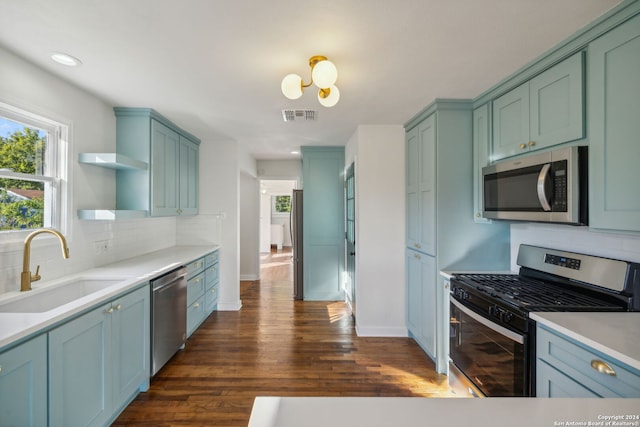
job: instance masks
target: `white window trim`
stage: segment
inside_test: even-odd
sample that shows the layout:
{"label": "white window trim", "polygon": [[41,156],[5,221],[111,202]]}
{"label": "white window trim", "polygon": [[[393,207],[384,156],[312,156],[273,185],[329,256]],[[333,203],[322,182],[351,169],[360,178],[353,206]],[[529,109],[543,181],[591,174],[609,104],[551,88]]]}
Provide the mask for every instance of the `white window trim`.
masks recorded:
{"label": "white window trim", "polygon": [[[44,192],[47,197],[55,196],[55,210],[50,213],[51,227],[58,230],[70,240],[71,226],[71,217],[69,216],[71,197],[69,185],[71,171],[69,162],[71,125],[69,121],[51,118],[52,115],[36,111],[32,108],[23,108],[0,101],[0,108],[3,117],[47,131],[52,139],[49,143],[56,145],[56,150],[47,150],[46,164],[55,170],[56,177],[39,175],[35,180],[33,175],[4,171],[3,175],[25,180],[44,182],[52,187],[50,192]],[[0,232],[0,252],[7,252],[16,250],[17,244],[23,242],[26,236],[34,230],[9,230]],[[55,243],[53,238],[43,235],[36,246]],[[54,208],[54,203],[45,202],[45,207]]]}

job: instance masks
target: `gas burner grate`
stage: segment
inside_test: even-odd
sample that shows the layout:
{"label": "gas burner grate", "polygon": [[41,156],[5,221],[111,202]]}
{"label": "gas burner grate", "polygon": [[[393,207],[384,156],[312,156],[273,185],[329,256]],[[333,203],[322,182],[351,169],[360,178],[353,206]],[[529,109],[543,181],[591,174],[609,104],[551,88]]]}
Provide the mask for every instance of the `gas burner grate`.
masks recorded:
{"label": "gas burner grate", "polygon": [[529,311],[547,311],[551,310],[576,311],[619,309],[617,305],[578,292],[569,290],[553,284],[516,275],[502,274],[465,274],[456,276],[456,278],[473,287],[493,297]]}

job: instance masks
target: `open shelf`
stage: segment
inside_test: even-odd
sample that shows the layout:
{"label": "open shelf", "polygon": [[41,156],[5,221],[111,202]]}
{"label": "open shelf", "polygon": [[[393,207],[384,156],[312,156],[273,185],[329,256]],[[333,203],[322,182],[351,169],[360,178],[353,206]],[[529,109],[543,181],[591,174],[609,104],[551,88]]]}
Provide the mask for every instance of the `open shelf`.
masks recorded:
{"label": "open shelf", "polygon": [[143,218],[147,216],[147,211],[137,210],[111,210],[103,209],[87,210],[79,209],[77,213],[79,220],[105,220],[128,219],[132,219]]}
{"label": "open shelf", "polygon": [[81,163],[89,164],[106,168],[128,170],[146,170],[148,167],[147,163],[129,158],[123,155],[115,153],[79,153],[78,161]]}

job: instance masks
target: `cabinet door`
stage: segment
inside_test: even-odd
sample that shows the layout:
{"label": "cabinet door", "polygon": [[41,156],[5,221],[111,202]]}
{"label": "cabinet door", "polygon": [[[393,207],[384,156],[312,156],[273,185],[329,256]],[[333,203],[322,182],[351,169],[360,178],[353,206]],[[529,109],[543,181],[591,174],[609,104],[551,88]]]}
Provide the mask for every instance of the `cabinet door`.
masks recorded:
{"label": "cabinet door", "polygon": [[140,389],[147,390],[150,371],[150,292],[149,286],[145,286],[113,302],[111,306],[114,310],[112,320],[112,357],[113,399],[114,408],[117,412]]}
{"label": "cabinet door", "polygon": [[492,161],[518,154],[525,152],[529,149],[528,145],[529,137],[529,111],[530,107],[529,92],[529,81],[493,101],[493,137],[491,157]]}
{"label": "cabinet door", "polygon": [[437,330],[436,317],[437,308],[436,299],[436,263],[435,258],[412,250],[408,250],[407,259],[408,300],[407,305],[408,316],[407,321],[409,330],[420,345],[431,357],[435,359],[436,353],[436,334]]}
{"label": "cabinet door", "polygon": [[536,77],[530,81],[530,143],[532,148],[538,149],[574,140],[584,138],[584,126],[583,122],[584,110],[583,93],[584,89],[583,74],[583,52],[579,52]]}
{"label": "cabinet door", "polygon": [[152,119],[151,124],[152,129],[151,142],[151,209],[150,216],[172,216],[178,214],[179,204],[178,194],[179,186],[179,135],[168,127],[157,121]]}
{"label": "cabinet door", "polygon": [[555,369],[540,359],[537,359],[536,368],[536,397],[576,398],[593,398],[602,397],[576,381],[567,376],[563,373]]}
{"label": "cabinet door", "polygon": [[419,185],[418,181],[419,173],[419,150],[418,127],[414,127],[406,135],[406,194],[406,222],[406,245],[415,249],[421,249],[420,242],[420,232],[419,227],[420,223],[419,200]]}
{"label": "cabinet door", "polygon": [[616,230],[640,231],[640,192],[637,187],[640,180],[640,145],[638,141],[640,128],[640,16],[637,16],[588,45],[588,107],[589,162],[589,226],[596,228]]}
{"label": "cabinet door", "polygon": [[199,147],[194,143],[180,135],[179,174],[179,215],[196,215],[198,211],[198,177]]}
{"label": "cabinet door", "polygon": [[108,366],[111,362],[111,316],[108,312],[112,304],[108,304],[92,311],[49,332],[49,396],[50,426],[103,426],[110,419],[112,406],[111,397],[111,379]]}
{"label": "cabinet door", "polygon": [[31,426],[35,427],[47,425],[47,360],[46,333],[24,343],[19,346],[0,354],[0,426],[4,427],[15,426]]}
{"label": "cabinet door", "polygon": [[489,106],[486,104],[473,111],[473,151],[474,169],[473,174],[474,196],[474,221],[481,223],[491,222],[483,217],[482,211],[483,205],[483,191],[482,168],[488,164],[489,158],[490,127],[489,114]]}
{"label": "cabinet door", "polygon": [[418,126],[420,150],[419,181],[419,196],[420,210],[419,219],[420,239],[419,243],[422,247],[422,251],[431,255],[436,255],[436,171],[436,132],[435,113]]}

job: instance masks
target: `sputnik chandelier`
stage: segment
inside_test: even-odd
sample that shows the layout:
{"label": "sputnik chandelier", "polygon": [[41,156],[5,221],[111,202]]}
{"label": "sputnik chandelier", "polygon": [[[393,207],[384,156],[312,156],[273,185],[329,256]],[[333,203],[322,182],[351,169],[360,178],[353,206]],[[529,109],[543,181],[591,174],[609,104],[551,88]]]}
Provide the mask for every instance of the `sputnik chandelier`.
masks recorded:
{"label": "sputnik chandelier", "polygon": [[318,100],[320,104],[326,107],[332,107],[339,101],[340,93],[338,89],[335,85],[337,78],[337,69],[335,65],[324,56],[316,55],[309,58],[309,65],[311,68],[311,81],[306,85],[301,77],[296,74],[289,74],[284,77],[281,84],[281,88],[284,95],[290,99],[297,99],[301,97],[305,88],[309,87],[313,84],[319,88],[318,95]]}

